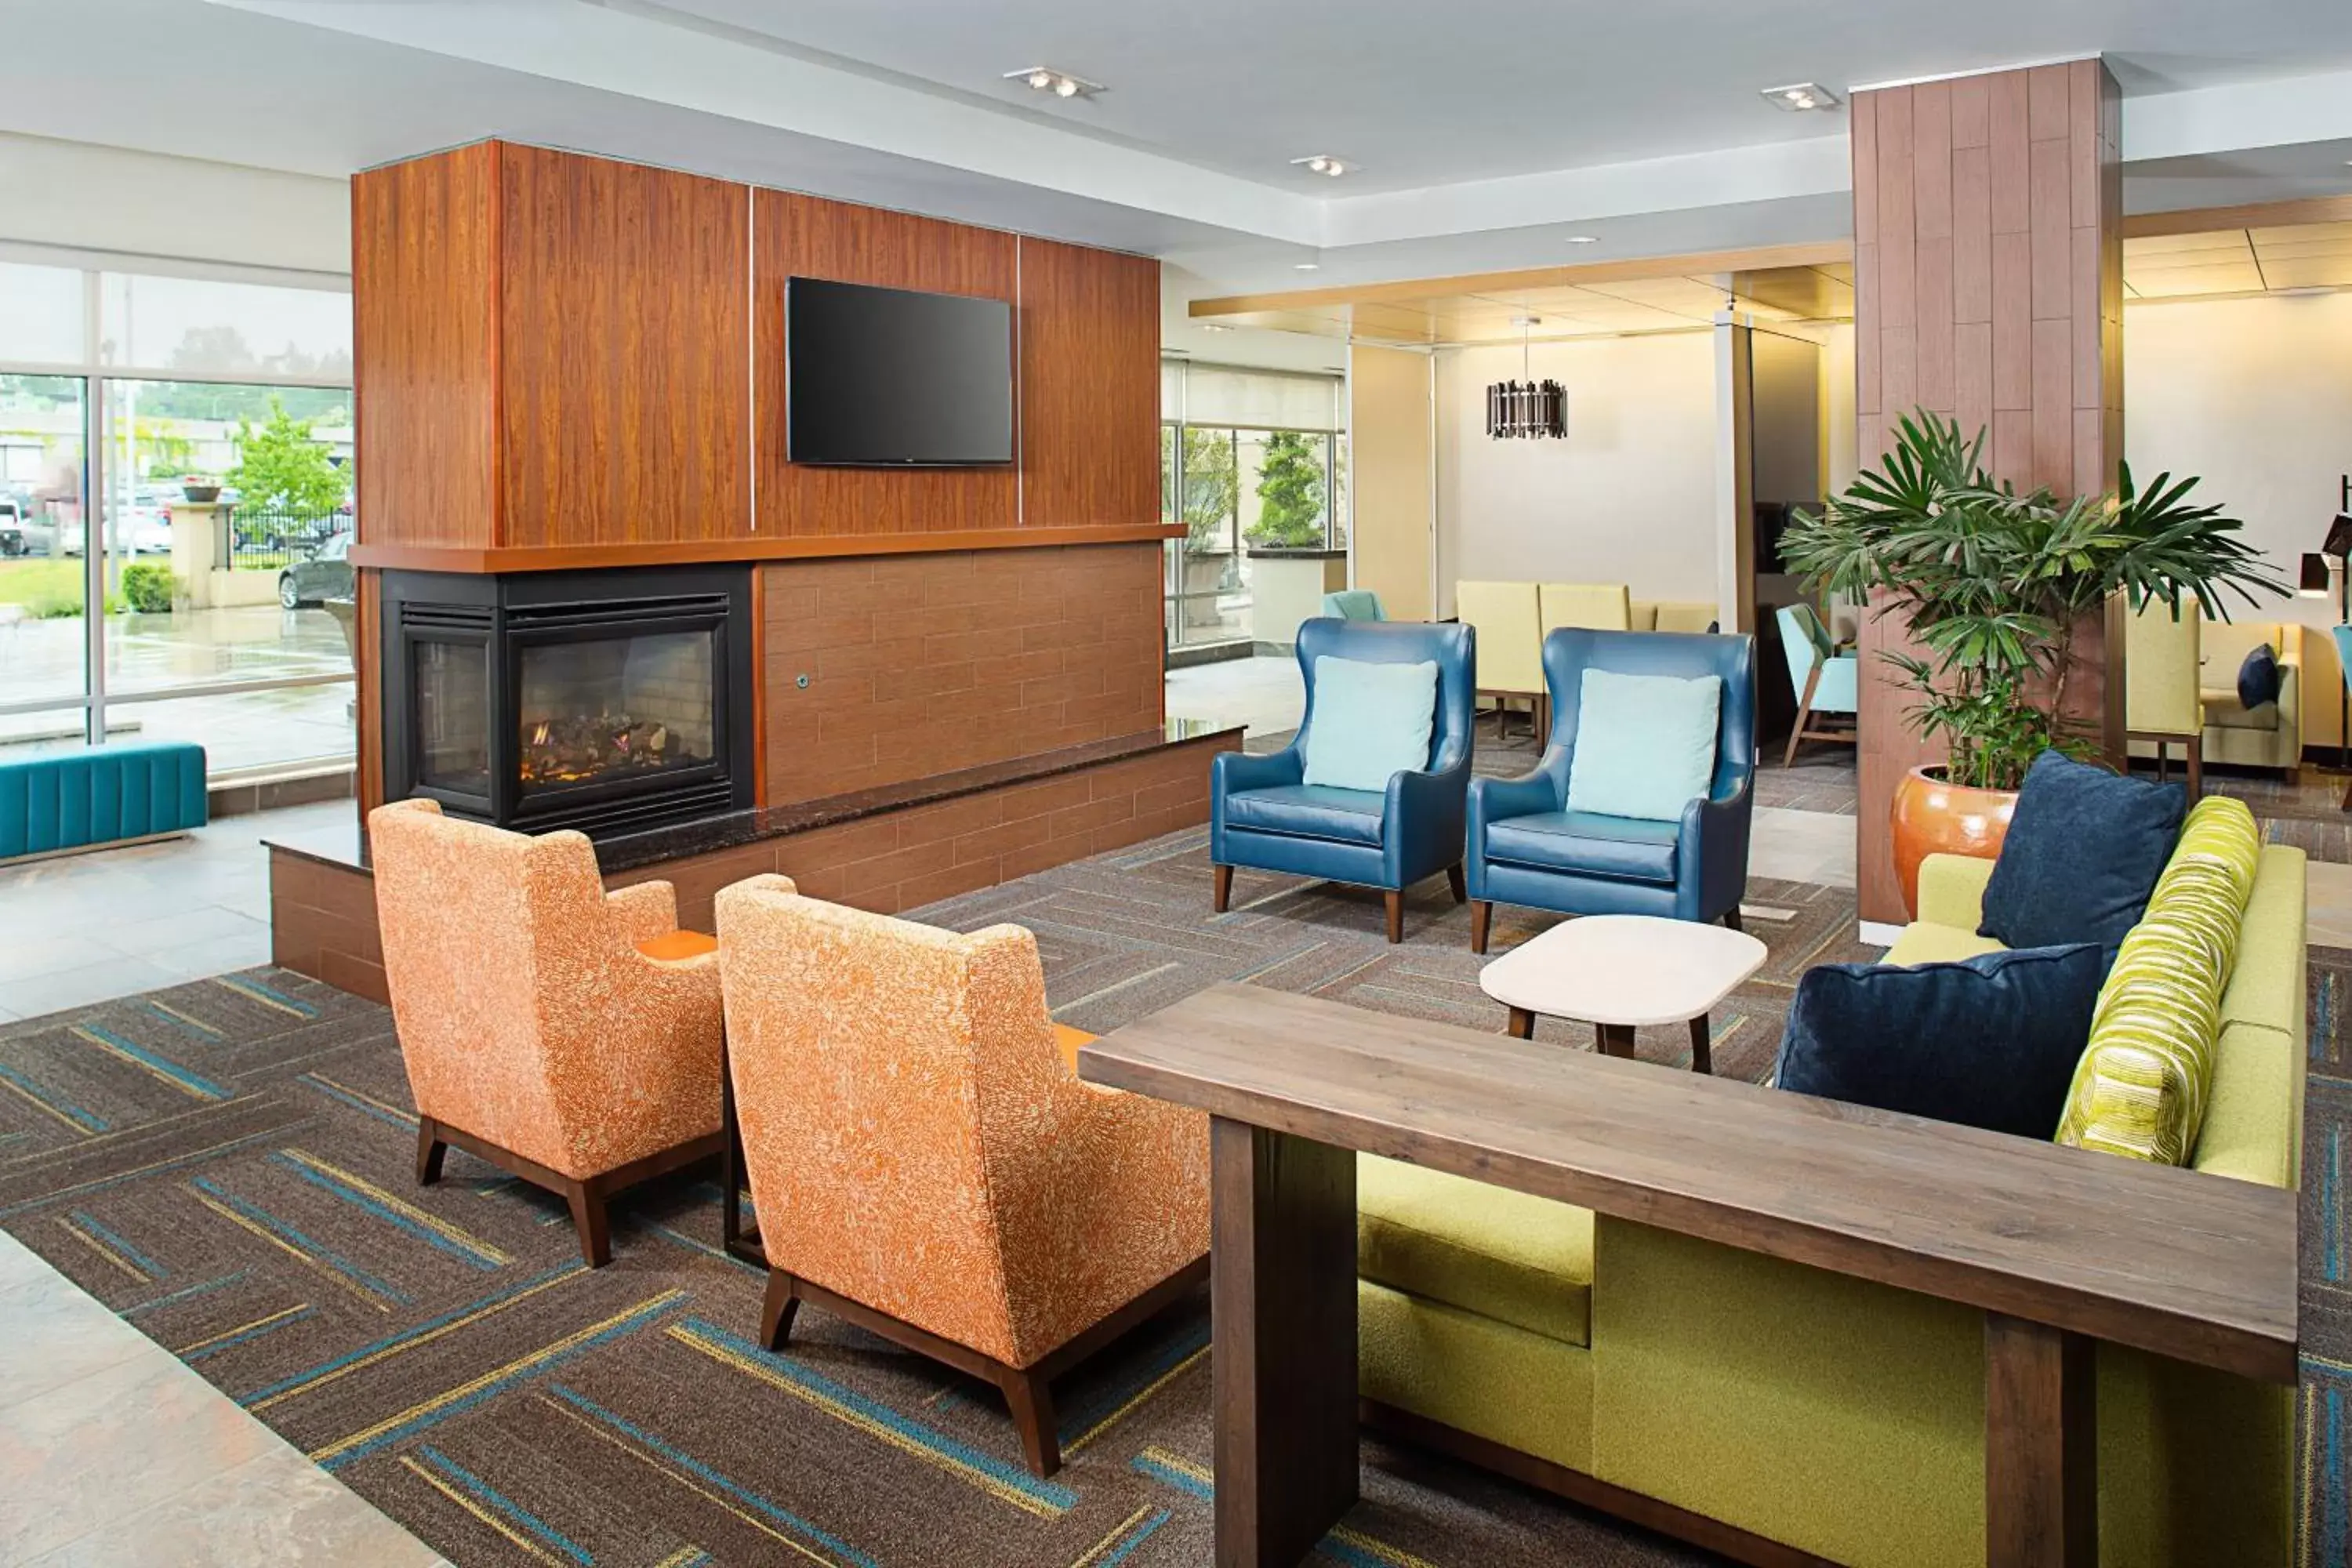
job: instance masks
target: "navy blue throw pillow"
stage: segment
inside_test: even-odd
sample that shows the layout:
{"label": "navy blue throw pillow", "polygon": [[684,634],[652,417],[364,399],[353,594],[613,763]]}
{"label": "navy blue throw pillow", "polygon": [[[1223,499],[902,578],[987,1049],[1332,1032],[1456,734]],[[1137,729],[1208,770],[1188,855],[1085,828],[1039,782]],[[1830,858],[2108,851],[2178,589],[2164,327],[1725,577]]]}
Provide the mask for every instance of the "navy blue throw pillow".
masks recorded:
{"label": "navy blue throw pillow", "polygon": [[1982,898],[1979,933],[2015,949],[2094,942],[2112,952],[2140,917],[2175,845],[2186,809],[2186,792],[2179,784],[2156,784],[2071,760],[2053,750],[2042,752],[2028,772],[2007,835]]}
{"label": "navy blue throw pillow", "polygon": [[2252,647],[2242,662],[2237,677],[2237,691],[2242,703],[2248,710],[2277,701],[2281,688],[2281,678],[2275,652],[2268,643],[2261,643]]}
{"label": "navy blue throw pillow", "polygon": [[1775,1072],[1779,1089],[2041,1140],[2054,1137],[2076,1065],[2090,1034],[2093,1011],[2108,961],[2097,943],[1995,952],[1958,963],[1899,965],[1833,964],[1817,966],[1804,973],[1790,1009]]}

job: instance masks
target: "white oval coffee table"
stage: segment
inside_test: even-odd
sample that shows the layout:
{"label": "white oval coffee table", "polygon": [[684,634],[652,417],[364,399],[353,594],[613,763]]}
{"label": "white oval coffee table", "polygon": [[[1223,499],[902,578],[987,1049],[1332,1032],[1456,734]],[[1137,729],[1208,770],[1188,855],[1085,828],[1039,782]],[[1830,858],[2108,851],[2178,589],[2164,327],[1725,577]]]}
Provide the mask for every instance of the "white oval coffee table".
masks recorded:
{"label": "white oval coffee table", "polygon": [[1487,964],[1478,975],[1482,990],[1508,1009],[1507,1033],[1531,1039],[1537,1014],[1592,1023],[1601,1053],[1631,1058],[1637,1027],[1688,1021],[1695,1071],[1711,1072],[1708,1013],[1763,964],[1769,951],[1758,938],[1714,925],[1647,916],[1591,914],[1564,921]]}

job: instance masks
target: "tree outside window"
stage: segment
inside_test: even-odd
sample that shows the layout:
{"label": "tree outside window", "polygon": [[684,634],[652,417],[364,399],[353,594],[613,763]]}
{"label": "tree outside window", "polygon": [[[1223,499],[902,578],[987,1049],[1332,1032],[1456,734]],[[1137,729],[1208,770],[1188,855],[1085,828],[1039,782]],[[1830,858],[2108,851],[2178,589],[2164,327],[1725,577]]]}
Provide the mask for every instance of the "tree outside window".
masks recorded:
{"label": "tree outside window", "polygon": [[1260,513],[1246,535],[1252,544],[1276,548],[1321,548],[1325,542],[1326,467],[1318,438],[1297,432],[1276,431],[1266,437],[1256,488]]}

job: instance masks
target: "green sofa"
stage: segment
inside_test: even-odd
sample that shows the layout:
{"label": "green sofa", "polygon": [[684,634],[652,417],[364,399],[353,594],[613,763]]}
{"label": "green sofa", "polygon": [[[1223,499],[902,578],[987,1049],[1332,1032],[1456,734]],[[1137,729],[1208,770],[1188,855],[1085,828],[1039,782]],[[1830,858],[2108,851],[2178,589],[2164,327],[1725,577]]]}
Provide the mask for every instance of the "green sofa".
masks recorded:
{"label": "green sofa", "polygon": [[[1853,1568],[1958,1568],[1984,1561],[1983,1316],[1946,1301],[1772,1259],[1366,1155],[1359,1168],[1360,1388],[1366,1398],[1444,1427]],[[2293,1559],[2293,1393],[2104,1344],[2099,1362],[2100,1560],[2110,1568],[2286,1568]],[[2305,859],[2300,849],[2265,847],[2222,1006],[2215,1079],[2192,1165],[2200,1172],[2294,1188],[2299,1178],[2305,1016]],[[1974,934],[1990,862],[1936,856],[1922,868],[1920,917],[1888,954],[1897,963],[1960,958],[1998,945]]]}

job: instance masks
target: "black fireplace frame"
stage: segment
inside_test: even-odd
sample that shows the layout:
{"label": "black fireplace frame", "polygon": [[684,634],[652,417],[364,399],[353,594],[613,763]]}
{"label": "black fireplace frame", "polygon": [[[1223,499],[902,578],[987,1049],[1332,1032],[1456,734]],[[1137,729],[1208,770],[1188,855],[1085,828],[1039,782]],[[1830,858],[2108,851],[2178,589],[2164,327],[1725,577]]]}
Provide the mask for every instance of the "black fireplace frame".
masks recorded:
{"label": "black fireplace frame", "polygon": [[[575,827],[595,838],[753,807],[755,769],[751,566],[696,565],[496,574],[386,571],[382,574],[381,659],[385,799],[432,798],[452,814],[528,833]],[[708,632],[713,637],[713,756],[708,764],[525,791],[520,777],[520,712],[524,649],[614,637]],[[476,793],[424,783],[415,659],[416,647],[425,643],[470,644],[484,647],[488,788]]]}

